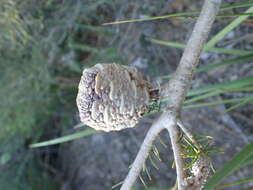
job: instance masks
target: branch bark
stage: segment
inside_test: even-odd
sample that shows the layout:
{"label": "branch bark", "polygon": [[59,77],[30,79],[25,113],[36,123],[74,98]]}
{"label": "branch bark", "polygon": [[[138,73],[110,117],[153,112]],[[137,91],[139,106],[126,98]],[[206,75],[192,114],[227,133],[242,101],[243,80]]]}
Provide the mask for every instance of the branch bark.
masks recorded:
{"label": "branch bark", "polygon": [[205,42],[211,29],[213,23],[220,6],[222,0],[205,0],[204,4],[199,17],[195,25],[191,36],[188,42],[181,59],[176,71],[169,83],[165,85],[165,87],[161,93],[161,98],[165,97],[169,98],[169,103],[165,111],[156,122],[154,122],[147,134],[134,162],[122,186],[121,185],[121,190],[130,190],[134,184],[147,158],[153,142],[159,133],[165,128],[167,129],[170,135],[174,158],[176,166],[178,190],[184,190],[187,188],[187,184],[185,184],[187,176],[184,170],[184,159],[180,156],[181,148],[179,141],[179,132],[177,127],[178,119],[180,115],[182,104],[185,98],[195,72],[198,61]]}
{"label": "branch bark", "polygon": [[148,132],[145,138],[137,155],[127,176],[120,190],[130,190],[133,185],[138,177],[145,162],[152,147],[152,145],[158,134],[164,129],[166,124],[168,127],[172,126],[176,124],[175,121],[170,118],[164,113],[159,118],[151,127]]}
{"label": "branch bark", "polygon": [[220,5],[222,0],[205,0],[204,4],[199,17],[195,25],[191,36],[187,44],[179,64],[172,78],[169,82],[165,87],[162,93],[162,96],[169,97],[170,101],[170,107],[174,112],[180,113],[181,105],[185,98],[195,72],[198,61],[202,50],[205,43],[214,21]]}

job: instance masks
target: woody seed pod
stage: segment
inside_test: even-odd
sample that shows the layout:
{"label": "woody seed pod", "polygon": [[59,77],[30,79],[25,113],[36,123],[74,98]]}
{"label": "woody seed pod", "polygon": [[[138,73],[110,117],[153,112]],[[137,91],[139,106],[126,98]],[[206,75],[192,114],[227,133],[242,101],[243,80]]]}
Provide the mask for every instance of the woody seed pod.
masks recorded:
{"label": "woody seed pod", "polygon": [[84,70],[79,85],[79,89],[76,101],[79,111],[81,121],[91,127],[97,130],[110,131],[117,131],[126,128],[134,127],[138,122],[139,118],[148,110],[148,104],[150,99],[148,83],[143,78],[140,72],[136,69],[131,67],[114,64],[96,64],[95,66]]}

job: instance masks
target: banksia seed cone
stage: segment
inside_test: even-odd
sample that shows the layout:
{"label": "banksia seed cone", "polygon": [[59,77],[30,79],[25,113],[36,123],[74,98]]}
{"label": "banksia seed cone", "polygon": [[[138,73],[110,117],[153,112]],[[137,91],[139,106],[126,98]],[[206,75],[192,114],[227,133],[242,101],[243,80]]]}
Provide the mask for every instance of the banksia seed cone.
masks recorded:
{"label": "banksia seed cone", "polygon": [[194,175],[187,178],[186,179],[187,190],[194,190],[199,189],[199,190],[203,189],[203,187],[209,175],[211,167],[211,162],[210,158],[203,154],[202,153],[198,159],[193,165],[191,169],[191,173]]}
{"label": "banksia seed cone", "polygon": [[143,78],[140,72],[136,69],[131,67],[114,64],[98,64],[90,68],[84,70],[80,81],[78,94],[76,99],[80,117],[82,122],[97,130],[110,131],[116,131],[121,129],[134,127],[138,123],[138,119],[148,110],[148,104],[150,99],[148,83]]}
{"label": "banksia seed cone", "polygon": [[211,162],[210,158],[205,155],[201,155],[198,159],[193,165],[191,171],[194,176],[199,183],[202,184],[205,182],[209,175],[211,168]]}

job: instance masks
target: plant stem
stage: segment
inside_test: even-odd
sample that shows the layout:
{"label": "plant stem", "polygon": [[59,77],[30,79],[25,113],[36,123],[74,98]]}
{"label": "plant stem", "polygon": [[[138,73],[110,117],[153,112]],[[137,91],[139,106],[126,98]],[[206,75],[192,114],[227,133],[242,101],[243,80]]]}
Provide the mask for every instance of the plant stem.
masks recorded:
{"label": "plant stem", "polygon": [[181,150],[181,147],[178,141],[179,137],[179,132],[176,126],[178,118],[180,115],[182,104],[185,98],[195,72],[196,68],[200,55],[218,11],[222,0],[205,0],[201,13],[196,23],[191,36],[188,42],[176,71],[169,83],[165,85],[165,87],[161,93],[162,98],[166,97],[170,100],[165,112],[160,116],[158,120],[154,122],[152,126],[148,132],[129,172],[120,190],[130,190],[134,184],[141,170],[151,148],[153,142],[161,130],[165,128],[169,131],[176,165],[178,188],[178,190],[183,190],[187,189],[187,184],[184,183],[186,179],[186,175],[184,169],[185,164],[183,159],[180,154]]}
{"label": "plant stem", "polygon": [[168,117],[163,114],[165,116],[162,116],[152,125],[147,134],[136,157],[128,174],[123,184],[120,189],[121,190],[130,190],[134,184],[139,175],[147,157],[148,157],[149,151],[151,150],[153,142],[156,138],[159,133],[164,129],[164,125],[162,124],[166,118],[166,117]]}
{"label": "plant stem", "polygon": [[176,71],[171,79],[161,94],[165,97],[169,97],[170,101],[169,105],[171,109],[172,109],[178,113],[180,113],[181,106],[186,96],[186,94],[189,88],[196,69],[197,64],[202,50],[207,38],[210,31],[216,15],[218,11],[221,0],[205,0],[201,13],[196,23],[191,36],[187,44]]}
{"label": "plant stem", "polygon": [[[177,127],[177,122],[176,115],[174,115],[171,111],[170,115],[172,116],[166,116],[171,120],[173,120],[174,125],[166,125],[166,128],[169,133],[172,147],[174,157],[174,161],[176,166],[177,179],[178,189],[180,190],[184,188],[185,184],[185,180],[187,177],[186,173],[184,169],[185,168],[185,164],[183,159],[181,155],[182,149],[180,143],[180,133]],[[170,112],[165,112],[168,113]]]}

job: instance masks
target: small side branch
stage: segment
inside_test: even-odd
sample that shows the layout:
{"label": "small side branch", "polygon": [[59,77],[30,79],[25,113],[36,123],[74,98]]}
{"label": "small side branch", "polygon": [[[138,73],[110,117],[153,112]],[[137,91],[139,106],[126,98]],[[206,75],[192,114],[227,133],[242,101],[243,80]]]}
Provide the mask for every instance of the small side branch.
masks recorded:
{"label": "small side branch", "polygon": [[175,125],[170,125],[172,126],[167,125],[166,128],[168,131],[170,135],[170,137],[173,153],[174,157],[174,161],[176,166],[177,179],[178,189],[183,189],[185,185],[186,173],[184,169],[185,165],[184,161],[181,155],[182,152],[180,142],[180,133],[177,127],[177,124],[176,117],[174,116],[169,118],[172,120],[173,118],[175,122]]}
{"label": "small side branch", "polygon": [[199,148],[198,142],[196,141],[194,137],[188,129],[183,125],[182,121],[178,120],[177,123],[177,124],[186,136],[188,138],[189,138],[194,145]]}
{"label": "small side branch", "polygon": [[127,176],[123,184],[120,189],[121,190],[130,190],[133,186],[140,173],[145,162],[152,147],[152,145],[154,141],[160,132],[164,129],[166,124],[169,127],[177,124],[173,121],[175,120],[168,119],[168,117],[165,112],[159,118],[151,127],[148,132],[145,138],[137,155]]}

